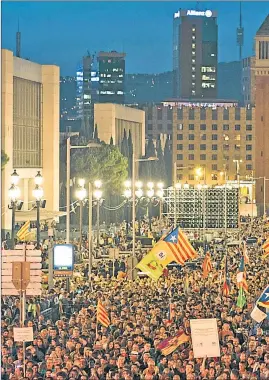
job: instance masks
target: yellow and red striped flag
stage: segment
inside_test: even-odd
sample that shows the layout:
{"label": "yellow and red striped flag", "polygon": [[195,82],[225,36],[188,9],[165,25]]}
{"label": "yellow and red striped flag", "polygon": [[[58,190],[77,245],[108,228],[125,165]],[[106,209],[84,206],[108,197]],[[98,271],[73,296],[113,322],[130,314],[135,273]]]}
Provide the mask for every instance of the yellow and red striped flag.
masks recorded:
{"label": "yellow and red striped flag", "polygon": [[28,220],[20,229],[17,233],[17,238],[20,240],[25,240],[26,237],[30,231],[30,221]]}
{"label": "yellow and red striped flag", "polygon": [[237,275],[237,284],[239,289],[241,288],[246,292],[248,292],[248,286],[246,278],[245,264],[244,257],[243,255],[241,258],[239,269],[239,271]]}
{"label": "yellow and red striped flag", "polygon": [[110,325],[110,321],[109,316],[107,312],[102,304],[100,300],[99,299],[97,306],[97,322],[101,323],[104,327],[108,327]]}
{"label": "yellow and red striped flag", "polygon": [[206,278],[211,270],[212,270],[213,267],[211,261],[209,252],[207,252],[205,256],[205,257],[204,261],[202,265],[203,273],[203,278]]}

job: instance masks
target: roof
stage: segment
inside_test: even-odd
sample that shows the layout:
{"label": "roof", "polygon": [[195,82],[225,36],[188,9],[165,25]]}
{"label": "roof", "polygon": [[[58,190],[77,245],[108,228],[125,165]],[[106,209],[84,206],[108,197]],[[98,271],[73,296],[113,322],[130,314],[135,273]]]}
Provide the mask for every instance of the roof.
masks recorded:
{"label": "roof", "polygon": [[256,36],[269,36],[269,14],[268,14],[264,21],[258,30],[256,34]]}

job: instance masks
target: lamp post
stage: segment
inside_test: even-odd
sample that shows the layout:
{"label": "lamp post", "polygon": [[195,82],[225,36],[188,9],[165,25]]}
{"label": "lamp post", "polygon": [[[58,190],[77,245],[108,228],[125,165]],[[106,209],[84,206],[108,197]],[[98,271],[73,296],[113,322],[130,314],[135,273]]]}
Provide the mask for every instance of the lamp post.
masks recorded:
{"label": "lamp post", "polygon": [[160,222],[162,221],[163,215],[163,205],[164,189],[164,184],[162,182],[158,182],[160,183],[157,183],[157,187],[158,189],[156,193],[158,198],[159,198],[159,202],[160,214],[159,213]]}
{"label": "lamp post", "polygon": [[41,186],[42,182],[43,182],[43,178],[39,170],[38,172],[34,179],[35,183],[35,187],[33,191],[33,195],[36,201],[36,208],[37,212],[36,223],[36,231],[37,245],[37,249],[41,248],[40,247],[40,206],[41,200],[43,196],[43,190]]}
{"label": "lamp post", "polygon": [[203,221],[203,245],[205,250],[205,243],[206,235],[205,237],[206,225],[206,187],[207,189],[206,180],[206,168],[204,165],[203,167],[199,167],[195,169],[196,174],[199,180],[203,175],[203,183],[204,181],[203,190],[203,199],[202,203]]}
{"label": "lamp post", "polygon": [[126,186],[126,190],[125,188],[123,195],[125,197],[126,201],[126,235],[128,235],[129,231],[129,204],[132,194],[132,192],[130,188],[130,181],[126,181],[125,186]]}
{"label": "lamp post", "polygon": [[[269,181],[269,178],[268,180],[265,176],[263,177],[252,178],[252,182],[254,180],[258,180],[262,179],[263,181],[263,216],[266,217],[266,181]],[[253,189],[252,187],[252,191],[253,193]],[[252,185],[253,187],[253,184]]]}
{"label": "lamp post", "polygon": [[102,198],[102,191],[101,189],[102,183],[100,180],[96,180],[94,183],[95,189],[93,194],[95,199],[96,199],[97,205],[97,246],[99,249],[100,243],[100,206]]}
{"label": "lamp post", "polygon": [[20,190],[18,186],[17,187],[19,180],[19,176],[16,171],[15,169],[13,173],[11,176],[11,186],[8,191],[8,195],[10,199],[10,203],[12,203],[7,207],[12,210],[11,232],[11,249],[14,249],[15,245],[15,213],[17,205],[17,202],[20,195]]}
{"label": "lamp post", "polygon": [[239,209],[238,216],[238,221],[239,241],[240,243],[240,227],[241,223],[240,212],[240,198],[241,200],[240,191],[240,163],[244,162],[240,159],[234,159],[233,161],[236,165],[236,174],[238,186],[238,211]]}
{"label": "lamp post", "polygon": [[[71,161],[71,149],[79,149],[94,148],[98,148],[102,147],[102,144],[95,143],[91,142],[84,146],[75,146],[77,145],[71,146],[70,136],[69,138],[68,136],[67,143],[67,177],[66,181],[67,181],[66,202],[66,243],[70,243],[70,183]],[[89,248],[90,246],[90,239],[92,232],[90,229],[91,227],[91,223],[89,223]],[[89,191],[92,189],[91,188],[91,184],[89,184]],[[91,194],[92,193],[89,192],[89,199]]]}
{"label": "lamp post", "polygon": [[86,197],[87,193],[85,187],[85,180],[80,178],[78,182],[79,186],[76,193],[76,194],[79,201],[80,209],[80,224],[79,222],[80,228],[80,240],[79,247],[81,253],[82,243],[82,237],[83,211],[83,203]]}
{"label": "lamp post", "polygon": [[152,212],[151,207],[152,199],[154,196],[154,183],[152,182],[148,182],[147,186],[148,188],[147,192],[147,196],[149,199],[148,206],[148,210],[149,226],[149,230],[152,231],[151,218],[151,214]]}

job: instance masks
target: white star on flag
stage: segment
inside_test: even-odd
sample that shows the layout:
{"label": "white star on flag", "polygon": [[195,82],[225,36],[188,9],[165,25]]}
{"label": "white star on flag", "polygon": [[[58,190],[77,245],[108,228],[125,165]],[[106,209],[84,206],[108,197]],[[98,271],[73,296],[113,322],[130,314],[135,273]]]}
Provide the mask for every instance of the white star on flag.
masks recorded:
{"label": "white star on flag", "polygon": [[174,242],[177,240],[174,234],[171,238],[171,241]]}

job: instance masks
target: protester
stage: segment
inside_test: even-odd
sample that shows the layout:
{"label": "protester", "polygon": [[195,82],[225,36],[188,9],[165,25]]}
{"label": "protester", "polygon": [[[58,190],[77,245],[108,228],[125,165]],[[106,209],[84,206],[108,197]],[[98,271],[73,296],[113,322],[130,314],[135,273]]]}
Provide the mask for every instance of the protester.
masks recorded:
{"label": "protester", "polygon": [[[206,276],[202,267],[204,254],[195,266],[184,265],[184,267],[171,269],[156,282],[147,277],[137,278],[133,281],[116,278],[120,269],[128,273],[127,260],[117,260],[117,273],[111,269],[111,263],[103,261],[96,265],[91,284],[85,271],[71,281],[70,292],[66,290],[65,280],[56,280],[53,290],[44,292],[41,298],[32,298],[27,301],[27,318],[24,325],[34,327],[34,341],[26,344],[26,362],[25,378],[23,372],[23,348],[21,342],[14,342],[13,327],[19,325],[20,313],[20,305],[17,297],[2,297],[2,341],[2,379],[59,380],[72,379],[115,380],[205,380],[269,379],[269,339],[268,320],[258,324],[250,317],[256,299],[268,284],[268,261],[263,260],[260,246],[247,248],[249,262],[246,266],[246,280],[249,288],[243,308],[237,306],[238,295],[237,278],[238,269],[243,250],[239,251],[238,247],[227,248],[225,240],[223,250],[219,250],[219,244],[212,243],[210,247],[210,257],[212,266]],[[159,344],[169,337],[174,337],[178,331],[183,331],[185,337],[190,335],[190,319],[217,318],[221,356],[216,358],[194,358],[193,348],[190,339],[165,356],[159,349]],[[243,241],[250,235],[258,237],[261,243],[267,236],[262,229],[263,222],[257,219],[252,226],[248,224],[242,226],[241,236]],[[108,328],[97,322],[97,307],[99,301],[110,319]],[[231,283],[229,295],[223,296],[223,281],[226,268],[230,275]]]}

